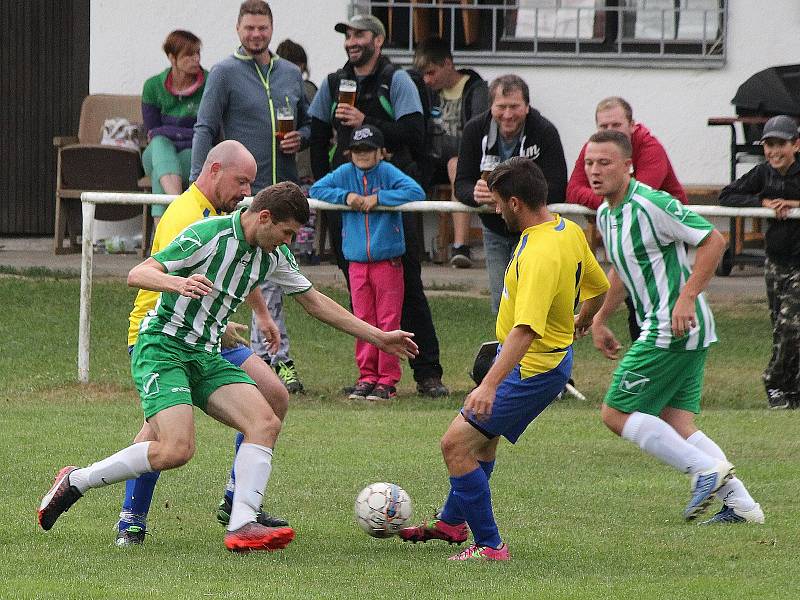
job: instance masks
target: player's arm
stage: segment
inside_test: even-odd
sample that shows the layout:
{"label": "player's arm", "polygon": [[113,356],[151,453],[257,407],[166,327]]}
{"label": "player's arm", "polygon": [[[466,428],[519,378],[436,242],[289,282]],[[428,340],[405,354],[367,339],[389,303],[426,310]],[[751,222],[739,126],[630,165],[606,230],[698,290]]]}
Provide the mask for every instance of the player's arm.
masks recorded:
{"label": "player's arm", "polygon": [[483,420],[491,414],[497,388],[500,384],[519,363],[525,355],[534,339],[540,337],[530,326],[523,324],[515,326],[509,333],[503,343],[500,353],[478,387],[473,390],[467,397],[464,404],[464,412],[478,420]]}
{"label": "player's arm", "polygon": [[186,278],[168,274],[164,266],[154,258],[150,257],[133,268],[128,274],[127,283],[129,287],[144,289],[160,292],[173,292],[187,297],[196,299],[208,294],[212,288],[212,281],[200,274],[193,274]]}
{"label": "player's arm", "polygon": [[697,247],[694,266],[691,275],[682,289],[673,309],[671,322],[673,334],[680,337],[686,334],[697,323],[695,307],[695,301],[698,295],[707,287],[724,252],[727,244],[721,233],[714,228]]}
{"label": "player's arm", "polygon": [[593,323],[594,317],[603,305],[606,294],[604,293],[597,296],[587,299],[583,301],[578,315],[575,316],[575,338],[578,339],[588,334]]}
{"label": "player's arm", "polygon": [[374,345],[384,351],[402,358],[411,358],[417,355],[417,346],[412,339],[414,334],[399,330],[385,332],[357,318],[340,305],[314,288],[307,291],[293,296],[301,305],[308,314],[325,323],[337,329]]}
{"label": "player's arm", "polygon": [[256,287],[250,292],[246,298],[246,302],[250,307],[255,317],[256,323],[259,329],[269,343],[268,349],[272,353],[277,353],[279,348],[280,340],[280,332],[269,311],[268,306],[262,295],[260,288]]}
{"label": "player's arm", "polygon": [[613,266],[608,273],[608,278],[610,286],[606,294],[602,305],[595,315],[592,322],[591,331],[594,345],[606,357],[613,360],[617,359],[621,345],[606,324],[610,317],[624,300],[627,294],[623,283]]}

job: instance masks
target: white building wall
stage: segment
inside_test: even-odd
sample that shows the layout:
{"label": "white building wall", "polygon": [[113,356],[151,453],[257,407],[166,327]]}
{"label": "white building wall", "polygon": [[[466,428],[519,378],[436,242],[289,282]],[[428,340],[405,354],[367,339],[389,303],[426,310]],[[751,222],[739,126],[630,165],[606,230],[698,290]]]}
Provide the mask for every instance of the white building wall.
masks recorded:
{"label": "white building wall", "polygon": [[[727,66],[716,70],[573,67],[521,67],[514,70],[530,84],[533,104],[559,128],[570,170],[584,141],[592,133],[595,102],[608,95],[621,95],[633,104],[635,118],[648,126],[666,147],[680,179],[686,183],[725,183],[728,179],[728,128],[706,126],[708,116],[734,115],[730,101],[740,83],[762,68],[800,61],[800,4],[795,0],[730,0]],[[169,64],[160,48],[167,33],[176,28],[189,29],[203,40],[202,62],[207,69],[238,46],[235,28],[239,0],[180,2],[173,0],[91,0],[90,93],[140,93],[144,80]],[[308,53],[312,80],[318,83],[345,61],[341,35],[333,32],[333,24],[347,16],[348,0],[271,0],[275,23],[272,49],[287,36],[302,44]],[[506,67],[477,67],[486,79],[513,70]]]}

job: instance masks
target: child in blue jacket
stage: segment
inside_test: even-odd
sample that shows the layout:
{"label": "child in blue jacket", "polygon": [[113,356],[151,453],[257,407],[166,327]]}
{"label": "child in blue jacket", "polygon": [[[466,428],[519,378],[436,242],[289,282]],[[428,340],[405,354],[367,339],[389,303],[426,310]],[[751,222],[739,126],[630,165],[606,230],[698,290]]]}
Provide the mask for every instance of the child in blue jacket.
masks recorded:
{"label": "child in blue jacket", "polygon": [[[402,216],[399,212],[372,212],[375,205],[392,206],[425,199],[425,192],[415,181],[391,164],[382,160],[384,142],[382,132],[371,124],[353,130],[349,147],[351,163],[344,164],[315,183],[309,191],[309,197],[335,204],[346,204],[355,210],[342,213],[342,245],[344,257],[348,260],[351,301],[354,315],[383,330],[399,329],[404,292],[402,256],[405,252]],[[402,376],[399,359],[357,339],[355,353],[360,375],[350,399],[387,400],[396,396],[396,384]]]}

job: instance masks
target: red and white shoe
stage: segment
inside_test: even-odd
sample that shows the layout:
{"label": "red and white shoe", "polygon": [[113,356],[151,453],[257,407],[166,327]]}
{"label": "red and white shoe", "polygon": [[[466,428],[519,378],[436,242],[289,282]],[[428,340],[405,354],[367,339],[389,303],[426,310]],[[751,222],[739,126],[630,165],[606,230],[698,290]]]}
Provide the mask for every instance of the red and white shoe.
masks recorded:
{"label": "red and white shoe", "polygon": [[504,543],[499,549],[492,548],[488,546],[483,546],[473,545],[461,552],[449,558],[448,560],[461,561],[477,560],[484,561],[506,561],[511,559],[510,553],[507,544]]}
{"label": "red and white shoe", "polygon": [[267,527],[255,522],[250,522],[236,530],[226,532],[224,539],[225,547],[232,552],[271,551],[283,549],[295,538],[295,531],[290,527]]}
{"label": "red and white shoe", "polygon": [[82,495],[75,486],[70,485],[69,480],[69,475],[78,468],[74,466],[68,466],[61,469],[57,475],[52,486],[41,502],[37,515],[40,526],[46,531],[51,529],[58,517],[69,509]]}

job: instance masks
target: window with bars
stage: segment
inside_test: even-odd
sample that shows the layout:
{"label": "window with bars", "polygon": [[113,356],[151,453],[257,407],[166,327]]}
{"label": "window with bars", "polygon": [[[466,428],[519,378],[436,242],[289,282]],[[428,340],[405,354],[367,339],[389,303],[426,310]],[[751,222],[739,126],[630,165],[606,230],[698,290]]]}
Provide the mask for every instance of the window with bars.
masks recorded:
{"label": "window with bars", "polygon": [[386,24],[387,38],[384,51],[398,62],[410,62],[416,43],[430,36],[439,36],[449,41],[456,60],[473,64],[610,64],[622,66],[683,67],[715,68],[725,64],[728,0],[393,0],[371,1],[359,0],[351,3],[352,13],[372,13]]}

